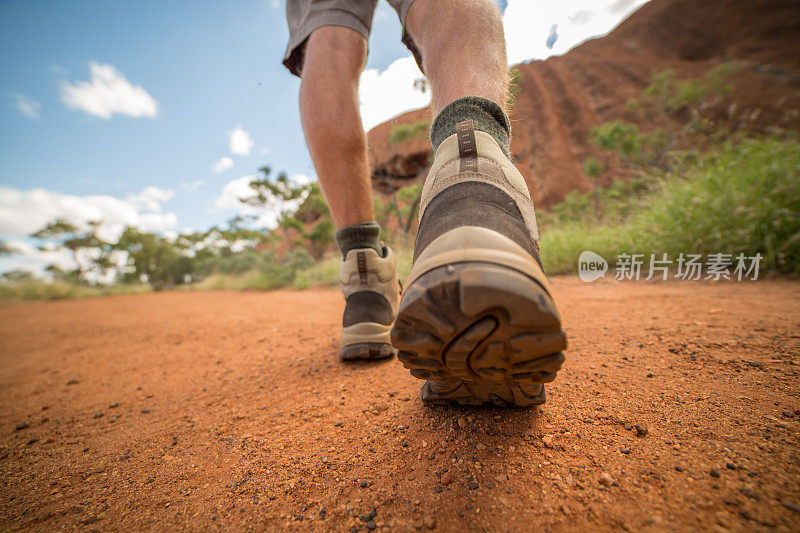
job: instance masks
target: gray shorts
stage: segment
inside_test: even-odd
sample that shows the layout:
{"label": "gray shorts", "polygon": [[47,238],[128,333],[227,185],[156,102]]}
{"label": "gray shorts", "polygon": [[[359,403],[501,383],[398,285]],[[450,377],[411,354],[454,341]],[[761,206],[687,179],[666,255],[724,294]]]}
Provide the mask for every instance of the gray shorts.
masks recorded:
{"label": "gray shorts", "polygon": [[[286,0],[286,15],[290,36],[283,63],[293,75],[300,77],[303,64],[305,46],[308,38],[315,29],[329,25],[347,27],[358,31],[368,40],[374,13],[378,0]],[[420,53],[406,30],[406,18],[408,11],[414,0],[386,0],[397,11],[403,30],[402,42],[409,48],[422,71],[422,63]]]}

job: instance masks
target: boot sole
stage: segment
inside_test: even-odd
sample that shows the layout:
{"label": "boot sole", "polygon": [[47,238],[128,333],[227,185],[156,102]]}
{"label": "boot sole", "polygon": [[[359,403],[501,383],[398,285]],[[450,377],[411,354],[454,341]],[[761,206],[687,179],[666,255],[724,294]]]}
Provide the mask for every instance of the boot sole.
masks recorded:
{"label": "boot sole", "polygon": [[366,343],[359,343],[346,346],[341,348],[339,354],[340,360],[344,361],[363,360],[377,360],[391,358],[396,354],[395,348],[389,344],[383,343],[376,343],[368,342]]}
{"label": "boot sole", "polygon": [[467,261],[434,268],[417,277],[405,291],[391,335],[392,343],[398,350],[398,358],[414,377],[428,381],[421,390],[422,401],[434,403],[528,407],[545,403],[544,384],[553,380],[563,363],[567,342],[556,307],[551,296],[537,281],[518,271],[498,264],[476,261]]}

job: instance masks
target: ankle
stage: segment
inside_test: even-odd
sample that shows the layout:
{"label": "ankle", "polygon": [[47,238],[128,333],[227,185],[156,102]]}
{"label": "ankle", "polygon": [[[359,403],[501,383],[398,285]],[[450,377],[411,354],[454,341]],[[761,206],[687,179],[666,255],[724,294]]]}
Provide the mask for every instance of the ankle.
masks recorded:
{"label": "ankle", "polygon": [[467,96],[456,100],[444,107],[434,120],[431,130],[431,142],[435,153],[441,143],[448,137],[456,133],[456,123],[472,119],[475,130],[484,132],[492,136],[498,144],[506,156],[510,158],[510,121],[507,115],[498,104],[485,98],[474,96]]}
{"label": "ankle", "polygon": [[383,248],[380,239],[380,225],[373,221],[369,221],[342,228],[335,232],[335,239],[344,259],[348,252],[354,249],[372,248],[377,252],[379,256],[383,257]]}

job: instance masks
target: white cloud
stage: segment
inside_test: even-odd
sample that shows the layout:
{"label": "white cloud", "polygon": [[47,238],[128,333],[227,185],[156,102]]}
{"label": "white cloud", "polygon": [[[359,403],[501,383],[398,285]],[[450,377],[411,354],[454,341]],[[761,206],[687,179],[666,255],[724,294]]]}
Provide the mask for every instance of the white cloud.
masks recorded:
{"label": "white cloud", "polygon": [[360,109],[364,128],[368,130],[379,124],[408,110],[427,106],[430,101],[430,93],[424,94],[413,88],[413,81],[423,76],[411,55],[395,61],[382,71],[375,69],[368,69],[363,72],[360,79],[359,88]]}
{"label": "white cloud", "polygon": [[161,232],[177,226],[177,216],[171,212],[163,213],[161,204],[172,198],[172,191],[156,187],[147,187],[140,193],[123,198],[106,195],[77,196],[41,189],[21,190],[0,186],[0,235],[22,237],[37,231],[50,222],[58,218],[66,219],[74,224],[83,225],[90,221],[102,221],[99,232],[102,237],[111,241],[116,241],[125,226],[135,226],[147,231]]}
{"label": "white cloud", "polygon": [[269,4],[270,8],[274,9],[278,9],[280,6],[280,0],[269,0]]}
{"label": "white cloud", "polygon": [[608,8],[611,13],[619,13],[627,11],[630,12],[633,8],[634,4],[637,4],[637,0],[616,0]]}
{"label": "white cloud", "polygon": [[[268,197],[265,206],[254,206],[243,203],[241,199],[253,198],[256,194],[250,186],[251,182],[259,178],[254,175],[246,175],[228,182],[223,188],[214,205],[220,209],[233,210],[239,215],[256,217],[255,225],[272,229],[276,227],[280,214],[288,210],[295,210],[300,204],[303,199],[286,202],[275,197]],[[304,175],[296,175],[289,178],[292,183],[298,185],[309,183],[311,179]]]}
{"label": "white cloud", "polygon": [[313,182],[315,180],[310,177],[304,174],[295,174],[290,177],[291,182],[297,185],[307,185]]}
{"label": "white cloud", "polygon": [[90,65],[90,81],[62,82],[61,91],[61,100],[71,109],[82,111],[105,120],[111,119],[114,114],[119,114],[134,117],[156,117],[158,110],[158,104],[142,86],[134,86],[113,65],[93,62]]}
{"label": "white cloud", "polygon": [[232,154],[237,155],[249,155],[254,146],[254,142],[249,133],[241,128],[239,125],[233,131],[228,132],[229,140],[229,147]]}
{"label": "white cloud", "polygon": [[234,165],[234,161],[228,156],[223,156],[212,164],[211,168],[212,168],[213,172],[217,173],[221,173],[230,168]]}
{"label": "white cloud", "polygon": [[34,120],[41,120],[41,105],[37,100],[27,95],[18,93],[14,95],[14,107],[23,115]]}
{"label": "white cloud", "polygon": [[160,203],[169,201],[174,195],[174,191],[154,186],[147,186],[141,193],[128,196],[128,200],[146,210],[157,212],[161,211]]}
{"label": "white cloud", "polygon": [[[550,56],[561,55],[590,38],[604,35],[610,31],[625,18],[649,0],[563,0],[556,2],[549,0],[508,0],[503,19],[506,37],[509,64],[535,59],[545,59]],[[548,37],[554,25],[557,25],[557,39],[553,44],[551,49],[547,47]]]}
{"label": "white cloud", "polygon": [[40,276],[44,275],[46,266],[53,264],[63,270],[72,270],[77,266],[70,251],[64,249],[50,250],[41,250],[31,244],[30,242],[16,239],[8,241],[8,245],[14,248],[16,254],[0,258],[0,271],[5,272],[16,270],[21,270],[28,271]]}

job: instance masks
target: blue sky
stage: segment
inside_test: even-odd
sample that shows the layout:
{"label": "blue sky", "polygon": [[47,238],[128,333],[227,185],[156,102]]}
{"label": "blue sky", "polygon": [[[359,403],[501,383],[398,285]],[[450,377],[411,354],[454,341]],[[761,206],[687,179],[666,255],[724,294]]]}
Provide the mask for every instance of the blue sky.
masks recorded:
{"label": "blue sky", "polygon": [[[280,65],[288,35],[282,0],[209,1],[7,0],[0,3],[0,163],[0,239],[16,243],[48,217],[65,216],[79,222],[99,216],[161,232],[208,228],[237,214],[228,196],[263,164],[314,180],[314,171],[304,143],[296,102],[299,82]],[[562,53],[584,39],[607,31],[644,0],[569,0],[560,4],[534,0],[503,1],[510,62]],[[420,75],[400,39],[401,30],[394,11],[381,0],[375,17],[366,72],[361,85],[362,110],[368,127],[410,108],[425,105],[426,97],[412,90],[412,80]],[[100,81],[92,79],[92,68],[106,74],[114,88],[123,91],[110,103],[92,92]],[[545,45],[554,23],[565,36],[550,50]],[[0,270],[23,265],[22,259],[3,258]],[[229,134],[239,128],[239,144],[231,149]],[[213,165],[226,157],[234,164],[225,169]],[[92,98],[100,98],[100,108],[91,108]]]}

